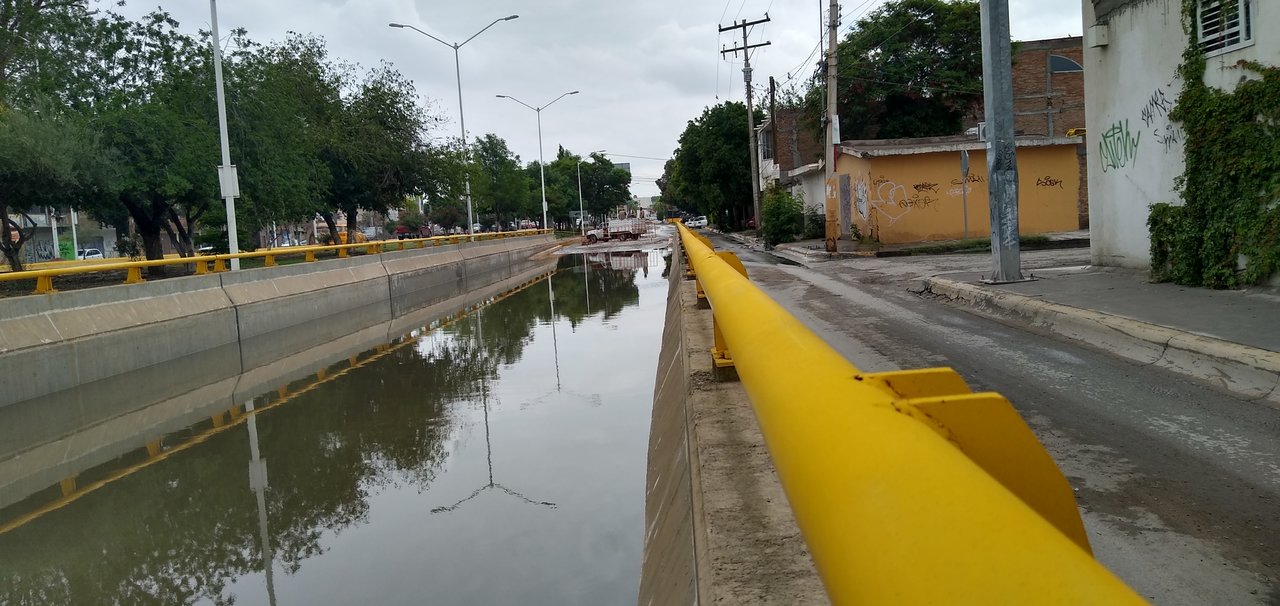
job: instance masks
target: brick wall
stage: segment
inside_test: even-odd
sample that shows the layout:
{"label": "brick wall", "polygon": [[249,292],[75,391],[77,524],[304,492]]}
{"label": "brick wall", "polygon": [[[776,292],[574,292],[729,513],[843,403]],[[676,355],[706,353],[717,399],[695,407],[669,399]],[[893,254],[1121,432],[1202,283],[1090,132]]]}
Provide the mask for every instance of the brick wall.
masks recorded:
{"label": "brick wall", "polygon": [[[1078,37],[1020,42],[1015,57],[1013,79],[1015,119],[1015,133],[1021,136],[1063,136],[1067,129],[1085,126],[1083,72],[1048,74],[1048,55],[1060,55],[1079,63],[1083,61],[1082,39]],[[983,120],[983,102],[978,100],[964,127],[971,127]]]}
{"label": "brick wall", "polygon": [[774,159],[782,171],[789,171],[822,159],[823,146],[813,129],[808,127],[802,118],[802,111],[798,109],[780,109],[774,117],[770,127],[762,134],[766,137],[771,136],[771,130],[777,128],[776,146],[774,150]]}

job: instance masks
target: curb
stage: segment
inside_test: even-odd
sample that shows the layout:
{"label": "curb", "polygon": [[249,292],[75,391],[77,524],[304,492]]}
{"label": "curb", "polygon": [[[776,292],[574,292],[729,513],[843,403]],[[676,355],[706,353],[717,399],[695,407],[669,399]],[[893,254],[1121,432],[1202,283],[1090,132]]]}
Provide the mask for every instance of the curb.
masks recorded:
{"label": "curb", "polygon": [[936,295],[967,304],[983,315],[1011,318],[1021,323],[1042,329],[1059,336],[1078,341],[1144,365],[1154,365],[1212,385],[1242,398],[1280,409],[1280,353],[1111,314],[1054,303],[1023,295],[992,290],[979,286],[939,277],[926,279],[926,289]]}

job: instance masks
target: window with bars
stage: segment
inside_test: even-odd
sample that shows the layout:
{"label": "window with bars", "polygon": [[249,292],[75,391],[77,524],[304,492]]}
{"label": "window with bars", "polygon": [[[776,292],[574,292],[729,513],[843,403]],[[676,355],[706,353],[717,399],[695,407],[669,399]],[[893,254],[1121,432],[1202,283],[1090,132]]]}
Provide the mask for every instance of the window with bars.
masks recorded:
{"label": "window with bars", "polygon": [[1253,44],[1251,0],[1200,0],[1197,11],[1200,48],[1208,55],[1218,54]]}

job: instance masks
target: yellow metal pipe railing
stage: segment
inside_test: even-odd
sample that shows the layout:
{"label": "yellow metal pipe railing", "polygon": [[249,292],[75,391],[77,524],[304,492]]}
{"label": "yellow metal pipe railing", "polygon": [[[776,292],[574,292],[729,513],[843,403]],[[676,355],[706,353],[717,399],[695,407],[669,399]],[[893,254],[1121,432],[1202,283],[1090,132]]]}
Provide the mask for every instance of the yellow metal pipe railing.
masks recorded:
{"label": "yellow metal pipe railing", "polygon": [[1144,601],[1091,556],[1070,486],[1011,405],[997,393],[973,394],[954,370],[937,369],[870,374],[861,372],[772,300],[685,227],[678,226],[687,257],[709,301],[731,361],[749,397],[779,477],[817,569],[834,604],[1138,604]]}
{"label": "yellow metal pipe railing", "polygon": [[[232,259],[248,259],[263,258],[265,267],[275,266],[280,257],[302,255],[305,262],[317,262],[316,252],[336,252],[339,258],[346,258],[353,249],[364,249],[364,254],[380,254],[384,252],[462,243],[473,237],[464,234],[411,239],[367,242],[344,244],[277,248],[244,253],[207,255],[139,261],[102,262],[98,260],[81,265],[70,265],[25,271],[0,273],[0,282],[36,279],[34,294],[47,294],[55,292],[53,277],[112,271],[127,271],[124,283],[131,284],[145,281],[142,275],[142,268],[181,265],[194,265],[194,273],[198,275],[227,271],[227,262]],[[518,231],[474,234],[475,240],[482,241],[553,233],[549,230],[522,230]]]}

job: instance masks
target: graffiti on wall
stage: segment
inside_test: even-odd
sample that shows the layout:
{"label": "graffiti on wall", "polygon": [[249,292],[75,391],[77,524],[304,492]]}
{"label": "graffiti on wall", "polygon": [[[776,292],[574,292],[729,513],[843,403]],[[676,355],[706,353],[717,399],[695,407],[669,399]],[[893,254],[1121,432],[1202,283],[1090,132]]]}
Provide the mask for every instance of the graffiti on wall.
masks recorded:
{"label": "graffiti on wall", "polygon": [[963,181],[959,178],[953,179],[949,182],[952,186],[947,193],[949,196],[958,197],[964,194],[973,193],[973,184],[981,184],[986,182],[985,176],[970,174]]}
{"label": "graffiti on wall", "polygon": [[941,202],[941,198],[937,195],[940,184],[926,181],[907,186],[899,184],[881,175],[872,181],[871,187],[867,189],[868,206],[877,211],[879,215],[889,222],[881,227],[889,227],[907,215],[913,210],[932,207]]}
{"label": "graffiti on wall", "polygon": [[1036,187],[1064,189],[1063,180],[1052,176],[1037,177]]}
{"label": "graffiti on wall", "polygon": [[1132,132],[1129,127],[1129,120],[1116,121],[1112,126],[1102,133],[1100,144],[1101,163],[1104,174],[1110,170],[1116,170],[1124,168],[1132,164],[1137,159],[1142,132]]}
{"label": "graffiti on wall", "polygon": [[839,177],[839,212],[840,230],[841,236],[847,236],[851,234],[853,189],[850,175],[842,173]]}
{"label": "graffiti on wall", "polygon": [[1185,137],[1181,126],[1171,121],[1169,114],[1174,108],[1176,95],[1172,92],[1176,85],[1176,80],[1155,89],[1140,108],[1139,113],[1144,125],[1144,130],[1151,133],[1153,138],[1166,154],[1176,150]]}

